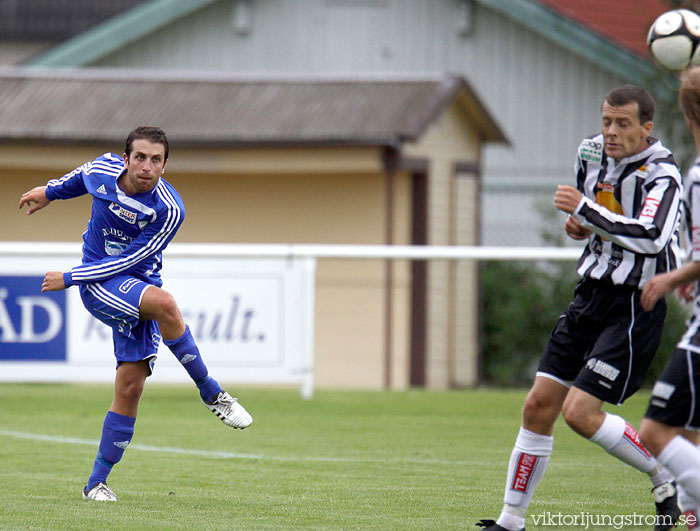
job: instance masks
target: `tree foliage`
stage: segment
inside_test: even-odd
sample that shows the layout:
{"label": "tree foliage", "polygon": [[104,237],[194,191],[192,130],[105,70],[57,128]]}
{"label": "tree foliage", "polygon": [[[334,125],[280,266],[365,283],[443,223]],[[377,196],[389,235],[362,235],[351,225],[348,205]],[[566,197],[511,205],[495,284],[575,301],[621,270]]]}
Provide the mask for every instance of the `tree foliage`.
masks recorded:
{"label": "tree foliage", "polygon": [[[539,263],[494,261],[481,263],[482,297],[482,382],[490,385],[513,387],[528,386],[532,383],[538,362],[543,352],[556,321],[566,310],[573,297],[573,291],[578,278],[572,263],[543,264]],[[674,295],[667,296],[668,310],[660,346],[645,379],[647,386],[654,383],[685,329],[685,323],[689,315],[689,309],[677,300]]]}

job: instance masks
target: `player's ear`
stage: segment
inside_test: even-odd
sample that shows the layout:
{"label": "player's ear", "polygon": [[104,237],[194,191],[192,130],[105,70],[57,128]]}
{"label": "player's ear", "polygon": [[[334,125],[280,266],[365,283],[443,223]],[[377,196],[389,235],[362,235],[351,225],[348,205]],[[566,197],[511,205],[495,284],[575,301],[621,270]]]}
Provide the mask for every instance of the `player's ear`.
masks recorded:
{"label": "player's ear", "polygon": [[642,130],[643,138],[646,138],[650,136],[653,129],[653,123],[652,121],[648,121],[643,124],[642,125]]}
{"label": "player's ear", "polygon": [[126,153],[123,153],[123,158],[125,167],[128,167],[128,163],[129,163],[128,157]]}

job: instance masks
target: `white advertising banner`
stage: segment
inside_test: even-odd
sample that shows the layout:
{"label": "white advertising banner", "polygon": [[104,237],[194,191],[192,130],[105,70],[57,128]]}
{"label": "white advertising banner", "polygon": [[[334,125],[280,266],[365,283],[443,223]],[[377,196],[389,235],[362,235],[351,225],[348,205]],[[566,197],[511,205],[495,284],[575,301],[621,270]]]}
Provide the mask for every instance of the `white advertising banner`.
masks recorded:
{"label": "white advertising banner", "polygon": [[[164,252],[163,288],[173,294],[192,332],[211,375],[222,383],[257,383],[300,384],[302,395],[311,397],[313,386],[313,326],[315,259],[308,257],[282,258],[239,258],[227,256],[190,256]],[[41,293],[41,283],[46,270],[66,271],[81,260],[77,253],[38,257],[36,253],[0,255],[0,382],[113,382],[115,365],[111,329],[92,317],[83,306],[77,285],[60,292]],[[188,374],[162,343],[152,380],[159,382],[189,382]]]}

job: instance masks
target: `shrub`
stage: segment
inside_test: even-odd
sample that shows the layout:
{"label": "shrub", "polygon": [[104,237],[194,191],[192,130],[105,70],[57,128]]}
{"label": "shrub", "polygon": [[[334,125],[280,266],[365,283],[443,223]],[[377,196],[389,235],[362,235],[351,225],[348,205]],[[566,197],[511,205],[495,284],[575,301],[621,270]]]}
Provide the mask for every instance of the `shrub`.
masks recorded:
{"label": "shrub", "polygon": [[[482,315],[481,347],[482,357],[482,382],[496,386],[528,386],[532,383],[538,362],[543,352],[551,332],[559,316],[564,313],[572,300],[574,287],[579,278],[572,263],[568,262],[547,263],[489,261],[481,263]],[[687,309],[671,294],[667,297],[668,311],[661,343],[644,382],[648,385],[653,384],[684,331],[688,313]]]}

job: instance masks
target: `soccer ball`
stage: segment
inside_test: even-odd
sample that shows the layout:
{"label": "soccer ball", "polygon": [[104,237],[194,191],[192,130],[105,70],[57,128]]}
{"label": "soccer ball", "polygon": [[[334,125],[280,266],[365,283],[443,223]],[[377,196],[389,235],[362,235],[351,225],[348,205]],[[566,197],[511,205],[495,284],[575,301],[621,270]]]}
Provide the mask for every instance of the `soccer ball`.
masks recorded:
{"label": "soccer ball", "polygon": [[700,64],[700,54],[699,50],[700,36],[700,15],[685,9],[677,9],[661,14],[651,26],[647,38],[647,42],[651,56],[662,66],[668,70],[679,71],[693,65]]}

